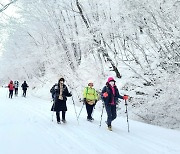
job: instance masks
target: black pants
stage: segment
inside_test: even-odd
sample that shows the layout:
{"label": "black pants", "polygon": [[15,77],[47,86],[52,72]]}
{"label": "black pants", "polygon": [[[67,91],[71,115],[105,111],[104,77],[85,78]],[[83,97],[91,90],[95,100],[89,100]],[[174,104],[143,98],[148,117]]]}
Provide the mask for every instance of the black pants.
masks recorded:
{"label": "black pants", "polygon": [[116,109],[116,105],[105,105],[106,110],[107,114],[107,125],[110,126],[111,126],[111,122],[117,117]]}
{"label": "black pants", "polygon": [[9,90],[9,98],[12,98],[13,94],[13,90]]}
{"label": "black pants", "polygon": [[[60,122],[60,112],[56,112],[57,122]],[[65,115],[66,111],[62,111],[62,120],[65,120]]]}
{"label": "black pants", "polygon": [[15,94],[17,97],[18,93],[18,88],[15,88]]}
{"label": "black pants", "polygon": [[94,105],[89,105],[87,102],[86,104],[87,116],[88,114],[87,118],[90,119],[92,118],[92,113]]}
{"label": "black pants", "polygon": [[26,91],[28,90],[23,90],[23,96],[26,97]]}

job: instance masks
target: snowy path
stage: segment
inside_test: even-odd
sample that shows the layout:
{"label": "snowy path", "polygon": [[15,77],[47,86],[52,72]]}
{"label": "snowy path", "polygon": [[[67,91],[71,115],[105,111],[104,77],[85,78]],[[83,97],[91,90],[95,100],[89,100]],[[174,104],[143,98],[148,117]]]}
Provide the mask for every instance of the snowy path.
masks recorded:
{"label": "snowy path", "polygon": [[[72,104],[71,99],[68,100],[67,124],[58,125],[56,121],[54,113],[54,120],[52,123],[52,113],[50,110],[52,103],[49,101],[38,98],[30,95],[26,98],[20,97],[15,97],[12,99],[7,98],[7,89],[0,88],[0,154],[51,154],[71,154],[69,153],[79,154],[83,153],[90,154],[96,154],[100,153],[107,154],[148,154],[180,154],[180,131],[170,130],[133,121],[130,121],[130,133],[127,132],[127,126],[126,119],[122,118],[117,118],[113,124],[113,133],[107,130],[104,122],[107,114],[103,114],[102,127],[99,128],[100,113],[95,110],[94,115],[95,121],[92,123],[86,121],[86,113],[84,108],[79,120],[79,125],[77,122]],[[81,108],[76,107],[78,114],[80,109]]]}

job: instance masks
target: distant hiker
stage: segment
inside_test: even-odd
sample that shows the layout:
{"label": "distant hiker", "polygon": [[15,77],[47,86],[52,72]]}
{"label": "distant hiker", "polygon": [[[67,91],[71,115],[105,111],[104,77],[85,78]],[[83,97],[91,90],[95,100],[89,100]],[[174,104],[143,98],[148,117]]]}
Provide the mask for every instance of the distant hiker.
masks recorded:
{"label": "distant hiker", "polygon": [[62,122],[65,123],[66,123],[66,119],[65,116],[67,109],[66,100],[67,102],[67,97],[71,97],[72,95],[73,94],[69,93],[67,86],[64,84],[65,80],[64,78],[60,78],[57,85],[56,85],[54,89],[55,89],[55,92],[53,96],[54,98],[54,102],[52,107],[51,110],[52,111],[56,112],[57,123],[59,124],[61,123],[60,120],[60,111],[62,111]]}
{"label": "distant hiker", "polygon": [[18,94],[19,81],[18,83],[18,81],[14,81],[15,92],[15,96],[19,95]]}
{"label": "distant hiker", "polygon": [[27,83],[26,82],[25,80],[24,82],[21,86],[23,91],[23,97],[26,97],[26,92],[28,87],[29,87]]}
{"label": "distant hiker", "polygon": [[112,126],[111,124],[113,120],[117,117],[116,109],[116,105],[118,100],[118,98],[123,99],[127,99],[128,96],[121,96],[119,93],[117,86],[116,87],[115,82],[116,82],[113,77],[109,77],[105,87],[103,89],[101,95],[103,102],[104,102],[107,114],[107,119],[106,123],[108,127],[109,130],[112,131]]}
{"label": "distant hiker", "polygon": [[58,86],[57,82],[56,84],[54,84],[52,88],[51,87],[50,92],[52,96],[53,102],[55,98],[55,91],[58,87]]}
{"label": "distant hiker", "polygon": [[12,99],[14,87],[14,86],[12,79],[8,85],[9,91],[9,98],[11,98]]}
{"label": "distant hiker", "polygon": [[88,81],[88,86],[84,88],[83,93],[83,102],[85,103],[87,112],[87,120],[90,121],[94,120],[94,118],[92,118],[92,115],[93,109],[97,102],[98,96],[96,91],[93,87],[93,81],[91,80]]}

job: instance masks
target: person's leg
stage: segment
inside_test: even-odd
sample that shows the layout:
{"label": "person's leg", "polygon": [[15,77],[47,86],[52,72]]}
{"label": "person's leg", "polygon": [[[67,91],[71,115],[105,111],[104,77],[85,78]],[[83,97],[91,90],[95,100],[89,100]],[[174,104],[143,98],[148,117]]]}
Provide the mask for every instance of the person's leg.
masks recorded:
{"label": "person's leg", "polygon": [[88,117],[87,115],[87,119],[91,119],[91,108],[89,104],[87,102],[86,104],[86,108]]}
{"label": "person's leg", "polygon": [[65,117],[66,111],[62,111],[62,120],[65,120]]}
{"label": "person's leg", "polygon": [[116,109],[116,105],[112,105],[114,106],[111,106],[112,119],[112,122],[115,118],[116,120],[117,114]]}
{"label": "person's leg", "polygon": [[13,94],[13,90],[10,90],[10,98],[12,98]]}
{"label": "person's leg", "polygon": [[24,90],[24,97],[26,97],[26,90]]}
{"label": "person's leg", "polygon": [[11,91],[9,89],[9,99],[11,95]]}
{"label": "person's leg", "polygon": [[60,122],[60,112],[56,112],[57,123],[58,122]]}
{"label": "person's leg", "polygon": [[106,105],[105,108],[106,108],[107,116],[107,122],[106,122],[108,126],[111,126],[112,116],[111,109],[111,105]]}
{"label": "person's leg", "polygon": [[89,115],[92,121],[93,120],[94,120],[92,117],[93,107],[95,106],[91,105],[89,107]]}

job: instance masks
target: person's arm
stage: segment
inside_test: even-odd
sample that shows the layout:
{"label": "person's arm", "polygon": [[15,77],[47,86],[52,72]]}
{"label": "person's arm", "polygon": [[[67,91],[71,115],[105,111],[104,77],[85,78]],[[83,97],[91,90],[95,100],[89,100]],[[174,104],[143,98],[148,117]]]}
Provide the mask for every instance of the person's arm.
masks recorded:
{"label": "person's arm", "polygon": [[72,95],[68,90],[67,85],[66,88],[66,95],[67,97],[71,97]]}
{"label": "person's arm", "polygon": [[123,96],[120,95],[118,89],[117,90],[117,97],[121,99],[123,99]]}

